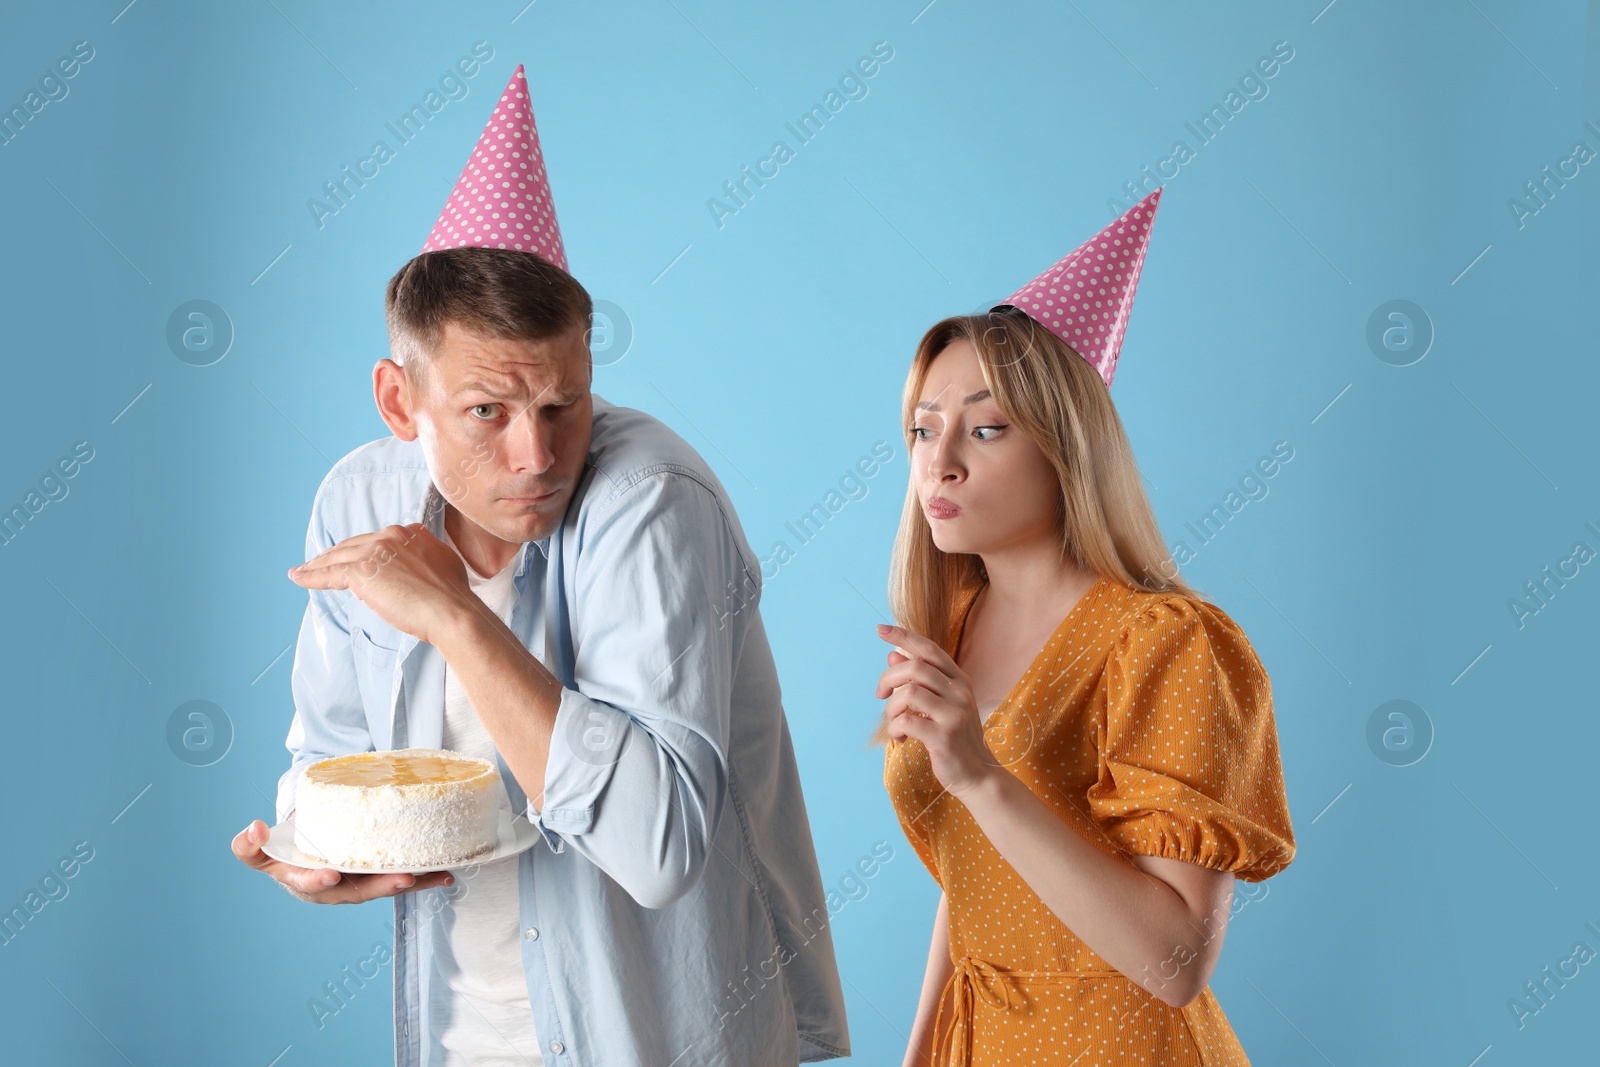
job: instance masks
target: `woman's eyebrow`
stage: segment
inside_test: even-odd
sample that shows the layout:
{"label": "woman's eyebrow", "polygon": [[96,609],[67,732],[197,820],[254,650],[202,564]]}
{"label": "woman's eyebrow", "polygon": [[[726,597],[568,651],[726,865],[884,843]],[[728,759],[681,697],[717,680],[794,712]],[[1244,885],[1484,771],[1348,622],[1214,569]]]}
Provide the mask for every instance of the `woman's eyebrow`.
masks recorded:
{"label": "woman's eyebrow", "polygon": [[[989,389],[985,388],[966,396],[963,400],[963,407],[990,397],[991,393]],[[917,411],[925,410],[939,412],[940,408],[931,401],[918,402]]]}

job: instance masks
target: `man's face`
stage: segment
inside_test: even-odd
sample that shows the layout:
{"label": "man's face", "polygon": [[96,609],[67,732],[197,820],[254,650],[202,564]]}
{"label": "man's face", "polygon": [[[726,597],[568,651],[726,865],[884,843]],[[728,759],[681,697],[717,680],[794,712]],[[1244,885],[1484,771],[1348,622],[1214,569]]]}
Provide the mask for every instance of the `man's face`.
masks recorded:
{"label": "man's face", "polygon": [[[591,366],[586,324],[578,323],[562,335],[537,342],[482,337],[447,322],[438,347],[419,387],[406,382],[393,394],[396,402],[409,407],[409,428],[420,441],[435,485],[461,515],[497,538],[513,543],[541,540],[557,529],[584,469],[592,431]],[[377,386],[380,411],[384,408],[384,363],[400,371],[390,360],[381,362]],[[385,420],[405,439],[395,421],[385,411]]]}

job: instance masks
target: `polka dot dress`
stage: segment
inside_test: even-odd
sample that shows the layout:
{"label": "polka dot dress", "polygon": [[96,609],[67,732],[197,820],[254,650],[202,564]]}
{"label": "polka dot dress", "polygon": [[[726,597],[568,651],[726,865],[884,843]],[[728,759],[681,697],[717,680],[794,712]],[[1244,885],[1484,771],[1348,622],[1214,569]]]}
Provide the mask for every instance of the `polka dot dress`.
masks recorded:
{"label": "polka dot dress", "polygon": [[1110,387],[1163,187],[1157,189],[1006,300],[1003,304],[1014,306],[1057,335],[1095,367]]}
{"label": "polka dot dress", "polygon": [[[1105,853],[1170,857],[1258,882],[1287,867],[1295,851],[1284,786],[1268,677],[1240,628],[1221,610],[1197,598],[1138,591],[1103,577],[1074,606],[1005,700],[986,719],[986,737],[997,758],[1066,822]],[[892,742],[886,755],[885,783],[906,836],[948,897],[952,974],[940,1014],[938,1067],[1025,1064],[1043,1067],[1106,1065],[1248,1067],[1248,1060],[1210,988],[1181,1009],[1169,1006],[1093,952],[1053,914],[988,841],[961,801],[941,791],[921,741]],[[957,648],[974,590],[962,598],[948,648]]]}
{"label": "polka dot dress", "polygon": [[422,251],[465,246],[507,248],[534,253],[565,270],[567,265],[533,116],[523,66],[519,65],[513,74]]}

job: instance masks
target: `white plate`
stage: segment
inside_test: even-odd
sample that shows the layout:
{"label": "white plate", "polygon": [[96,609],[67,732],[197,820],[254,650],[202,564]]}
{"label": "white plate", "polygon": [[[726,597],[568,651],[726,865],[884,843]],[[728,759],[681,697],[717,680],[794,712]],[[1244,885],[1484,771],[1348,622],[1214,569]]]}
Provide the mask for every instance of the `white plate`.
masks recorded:
{"label": "white plate", "polygon": [[408,873],[417,874],[461,868],[518,854],[535,844],[540,839],[540,831],[525,818],[502,807],[499,813],[496,847],[490,853],[453,864],[409,867],[353,867],[321,862],[300,851],[294,844],[295,830],[293,816],[272,827],[262,851],[272,858],[297,867],[312,869],[326,869],[355,874]]}

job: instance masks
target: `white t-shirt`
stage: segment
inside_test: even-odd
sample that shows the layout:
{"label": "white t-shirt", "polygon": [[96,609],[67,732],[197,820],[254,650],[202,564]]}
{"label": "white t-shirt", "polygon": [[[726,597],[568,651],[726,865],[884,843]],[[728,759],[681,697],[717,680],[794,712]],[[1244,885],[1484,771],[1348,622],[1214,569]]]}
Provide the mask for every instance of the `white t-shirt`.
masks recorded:
{"label": "white t-shirt", "polygon": [[[491,1067],[545,1067],[531,1009],[522,959],[517,856],[480,863],[469,876],[467,867],[455,872],[454,900],[433,914],[434,972],[429,996],[430,1028],[439,1047],[439,1061],[446,1067],[487,1065]],[[445,705],[441,747],[495,762],[495,747],[448,663],[445,672]],[[466,563],[469,585],[485,604],[508,624],[515,601],[514,576],[518,555],[498,574],[485,579]],[[442,539],[460,554],[446,530]],[[502,791],[500,804],[509,811],[510,803]]]}

